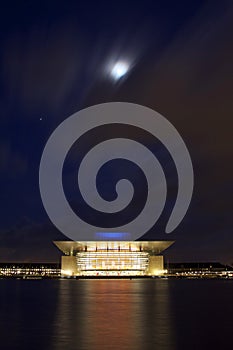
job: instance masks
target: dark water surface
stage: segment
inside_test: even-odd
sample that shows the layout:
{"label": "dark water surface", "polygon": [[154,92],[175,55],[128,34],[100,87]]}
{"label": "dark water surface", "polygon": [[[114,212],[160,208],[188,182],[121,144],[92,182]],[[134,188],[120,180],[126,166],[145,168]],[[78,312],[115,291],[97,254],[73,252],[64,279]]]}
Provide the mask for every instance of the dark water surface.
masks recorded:
{"label": "dark water surface", "polygon": [[132,350],[155,349],[176,349],[180,350],[201,349],[233,349],[233,281],[227,280],[100,280],[11,280],[1,279],[0,284],[0,349],[45,350],[49,349],[53,350],[74,349],[100,350],[128,349]]}

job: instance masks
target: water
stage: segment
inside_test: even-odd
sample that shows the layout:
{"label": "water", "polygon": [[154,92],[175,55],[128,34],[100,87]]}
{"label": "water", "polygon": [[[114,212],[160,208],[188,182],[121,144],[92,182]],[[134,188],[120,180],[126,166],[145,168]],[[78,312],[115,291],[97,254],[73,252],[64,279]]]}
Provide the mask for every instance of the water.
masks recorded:
{"label": "water", "polygon": [[11,280],[1,279],[0,284],[0,350],[38,350],[72,350],[76,349],[97,350],[118,350],[175,349],[179,350],[204,349],[233,349],[233,340],[232,336],[233,326],[233,281],[227,280],[100,280]]}

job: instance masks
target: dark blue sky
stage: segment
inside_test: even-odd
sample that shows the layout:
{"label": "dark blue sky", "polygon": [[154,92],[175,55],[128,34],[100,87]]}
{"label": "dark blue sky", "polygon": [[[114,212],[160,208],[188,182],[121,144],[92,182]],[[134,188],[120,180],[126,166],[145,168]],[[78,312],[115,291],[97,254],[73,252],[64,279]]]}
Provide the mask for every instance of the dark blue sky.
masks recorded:
{"label": "dark blue sky", "polygon": [[[15,2],[11,1],[0,7],[0,133],[0,167],[1,185],[0,260],[55,261],[59,255],[50,243],[54,239],[64,238],[50,223],[41,202],[38,183],[38,173],[40,158],[45,144],[52,131],[71,114],[83,108],[94,104],[112,101],[123,101],[141,104],[156,110],[173,123],[185,141],[192,157],[195,176],[195,189],[190,209],[180,226],[170,235],[164,235],[162,220],[166,221],[166,214],[146,236],[150,239],[174,239],[177,243],[166,252],[170,260],[183,261],[204,261],[209,260],[233,262],[233,209],[232,122],[233,102],[232,96],[233,28],[233,5],[231,1],[153,1],[101,2],[83,1]],[[126,77],[116,84],[106,71],[109,63],[118,59],[130,61],[132,68]],[[165,151],[156,143],[150,146],[159,154],[161,162],[168,168],[168,180],[172,189],[175,185],[176,174]],[[166,206],[169,213],[172,198]],[[144,134],[144,141],[149,142]]]}

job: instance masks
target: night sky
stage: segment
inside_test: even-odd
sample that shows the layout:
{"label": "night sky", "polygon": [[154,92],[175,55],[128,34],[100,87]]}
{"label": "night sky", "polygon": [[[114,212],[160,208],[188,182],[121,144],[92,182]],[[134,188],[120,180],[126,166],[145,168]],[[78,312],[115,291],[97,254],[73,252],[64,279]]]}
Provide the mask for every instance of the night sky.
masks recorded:
{"label": "night sky", "polygon": [[[0,261],[23,261],[48,262],[59,261],[60,254],[52,244],[52,240],[67,239],[50,222],[41,202],[38,180],[40,159],[46,142],[55,128],[70,115],[81,109],[95,104],[114,101],[132,102],[152,108],[167,118],[177,129],[187,145],[193,162],[195,181],[193,198],[186,216],[175,231],[168,235],[164,233],[164,224],[176,193],[177,176],[169,156],[157,141],[151,141],[149,135],[137,135],[137,130],[121,131],[141,138],[153,149],[168,170],[167,178],[171,196],[162,218],[143,239],[167,239],[177,241],[165,254],[170,261],[218,261],[226,263],[233,262],[233,114],[233,1],[189,1],[63,1],[38,2],[34,1],[7,1],[0,9],[0,167],[1,184],[0,197],[1,204],[0,225]],[[67,163],[63,184],[70,192],[75,161],[79,156],[80,147],[74,145]],[[119,60],[129,62],[129,72],[117,82],[110,76],[109,65]],[[98,130],[97,135],[89,135],[80,149],[85,150],[88,143],[105,137],[107,130]],[[69,196],[73,207],[79,206],[78,194],[73,193]],[[138,179],[144,180],[138,172]]]}

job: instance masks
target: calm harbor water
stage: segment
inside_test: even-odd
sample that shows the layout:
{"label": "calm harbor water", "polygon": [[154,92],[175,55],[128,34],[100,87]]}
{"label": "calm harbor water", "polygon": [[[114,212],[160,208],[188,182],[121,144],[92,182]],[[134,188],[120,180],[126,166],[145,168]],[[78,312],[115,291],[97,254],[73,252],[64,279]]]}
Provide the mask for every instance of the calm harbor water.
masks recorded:
{"label": "calm harbor water", "polygon": [[175,349],[179,350],[188,349],[233,349],[233,281],[227,280],[127,280],[14,280],[0,279],[0,348],[4,350],[48,350],[83,350],[114,350]]}

